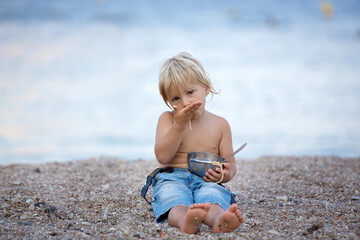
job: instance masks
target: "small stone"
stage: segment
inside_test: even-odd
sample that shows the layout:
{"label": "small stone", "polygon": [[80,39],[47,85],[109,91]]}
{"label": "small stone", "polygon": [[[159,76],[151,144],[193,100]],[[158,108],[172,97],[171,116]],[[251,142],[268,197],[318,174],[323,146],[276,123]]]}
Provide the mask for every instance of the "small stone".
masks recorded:
{"label": "small stone", "polygon": [[50,205],[46,207],[45,212],[49,213],[54,212],[58,209],[54,206]]}
{"label": "small stone", "polygon": [[34,202],[33,199],[27,199],[26,202],[28,204],[30,204]]}
{"label": "small stone", "polygon": [[68,216],[69,219],[73,219],[74,217],[74,213],[70,213]]}
{"label": "small stone", "polygon": [[20,216],[20,219],[24,220],[28,218],[29,217],[25,214],[24,214]]}
{"label": "small stone", "polygon": [[14,198],[17,199],[21,198],[21,194],[19,193],[17,193]]}
{"label": "small stone", "polygon": [[102,186],[103,191],[104,190],[108,190],[110,187],[110,185],[108,184],[106,184]]}
{"label": "small stone", "polygon": [[279,196],[277,197],[276,198],[276,199],[284,202],[288,201],[288,197],[286,196]]}
{"label": "small stone", "polygon": [[307,229],[308,233],[312,234],[313,232],[323,227],[324,227],[324,223],[316,223],[318,224],[313,224],[312,227],[311,227]]}
{"label": "small stone", "polygon": [[109,206],[107,206],[104,212],[103,219],[106,220],[108,219],[108,216]]}
{"label": "small stone", "polygon": [[4,208],[10,207],[10,204],[6,203],[5,203],[1,206]]}
{"label": "small stone", "polygon": [[140,232],[138,232],[136,233],[132,236],[140,239],[144,239],[145,238],[145,234]]}
{"label": "small stone", "polygon": [[12,183],[15,185],[20,185],[21,183],[21,181],[13,181]]}
{"label": "small stone", "polygon": [[35,209],[35,205],[33,204],[32,203],[29,207],[29,210],[34,210]]}
{"label": "small stone", "polygon": [[55,236],[59,234],[58,233],[54,231],[52,232],[47,233],[51,236]]}
{"label": "small stone", "polygon": [[81,222],[81,224],[85,225],[89,225],[88,226],[92,224],[88,222]]}
{"label": "small stone", "polygon": [[352,198],[350,199],[355,200],[360,200],[360,196],[352,196]]}
{"label": "small stone", "polygon": [[268,232],[271,234],[277,235],[281,235],[282,234],[274,230],[269,230]]}
{"label": "small stone", "polygon": [[43,202],[37,202],[35,205],[35,207],[43,207],[47,205]]}

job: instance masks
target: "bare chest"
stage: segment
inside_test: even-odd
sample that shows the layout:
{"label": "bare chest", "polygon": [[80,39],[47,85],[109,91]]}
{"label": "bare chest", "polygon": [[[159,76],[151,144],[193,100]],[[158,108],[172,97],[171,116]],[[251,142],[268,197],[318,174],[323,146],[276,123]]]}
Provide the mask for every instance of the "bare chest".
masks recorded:
{"label": "bare chest", "polygon": [[184,152],[186,153],[196,151],[208,152],[216,154],[219,154],[219,145],[221,140],[222,134],[221,130],[217,126],[205,125],[203,126],[194,126],[193,129],[188,128],[185,132],[180,146],[179,148],[179,152]]}

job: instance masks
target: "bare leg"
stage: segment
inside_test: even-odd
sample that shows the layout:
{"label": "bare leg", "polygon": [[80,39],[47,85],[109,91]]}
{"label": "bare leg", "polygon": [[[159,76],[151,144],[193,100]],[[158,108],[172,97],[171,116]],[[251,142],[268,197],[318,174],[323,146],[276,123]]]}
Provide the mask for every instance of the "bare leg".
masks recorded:
{"label": "bare leg", "polygon": [[169,213],[168,220],[168,221],[170,225],[178,228],[183,232],[187,233],[192,234],[196,232],[198,227],[204,220],[210,208],[210,204],[209,203],[205,203],[203,204],[194,204],[190,206],[188,208],[184,206],[179,205],[172,208]]}
{"label": "bare leg", "polygon": [[224,212],[216,219],[214,217],[213,221],[215,219],[215,224],[211,225],[213,229],[213,233],[224,232],[229,232],[234,230],[241,225],[244,221],[244,220],[240,212],[236,203],[234,203]]}

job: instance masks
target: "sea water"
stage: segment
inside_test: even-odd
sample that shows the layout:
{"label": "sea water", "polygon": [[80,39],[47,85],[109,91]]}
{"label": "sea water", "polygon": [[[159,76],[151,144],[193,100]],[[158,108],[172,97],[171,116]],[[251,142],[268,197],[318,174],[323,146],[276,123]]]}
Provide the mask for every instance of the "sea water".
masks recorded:
{"label": "sea water", "polygon": [[248,146],[236,157],[250,159],[266,155],[335,155],[349,157],[360,155],[360,3],[355,0],[320,1],[306,0],[282,1],[278,0],[264,1],[218,1],[214,0],[204,1],[122,1],[19,1],[1,0],[0,5],[0,164],[27,162],[65,161],[102,156],[120,157],[127,160],[156,158],[153,150],[157,120],[162,112],[168,110],[158,91],[158,74],[161,63],[168,57],[185,50],[200,60],[203,64],[220,94],[207,99],[206,107],[212,112],[226,118],[231,126],[234,149],[247,141]]}

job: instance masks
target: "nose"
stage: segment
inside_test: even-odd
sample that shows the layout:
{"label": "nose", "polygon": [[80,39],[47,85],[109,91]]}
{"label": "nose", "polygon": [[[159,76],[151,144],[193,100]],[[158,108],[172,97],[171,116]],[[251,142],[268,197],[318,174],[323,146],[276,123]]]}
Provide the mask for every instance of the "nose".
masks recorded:
{"label": "nose", "polygon": [[186,98],[183,98],[182,101],[182,106],[185,107],[189,105],[190,103],[191,105],[191,103],[190,99]]}

